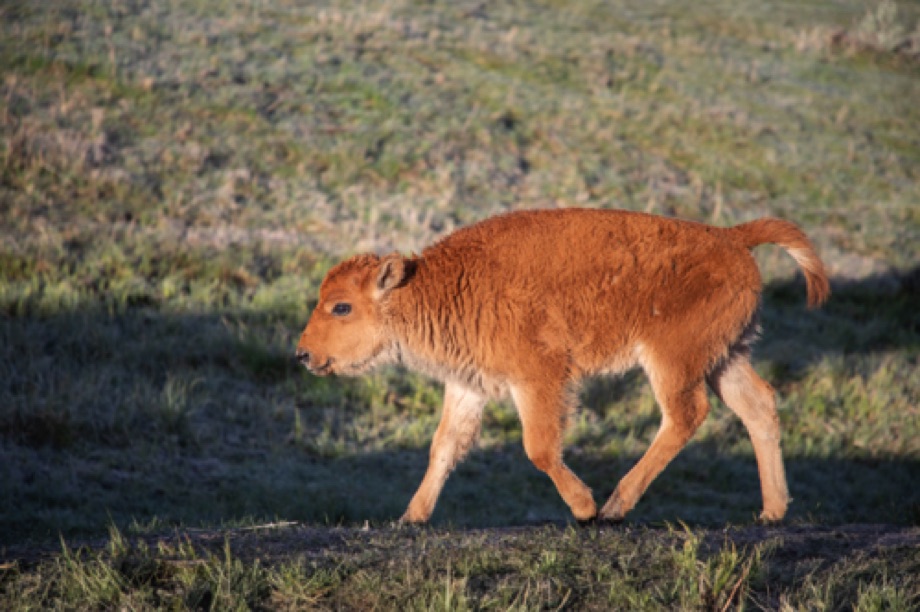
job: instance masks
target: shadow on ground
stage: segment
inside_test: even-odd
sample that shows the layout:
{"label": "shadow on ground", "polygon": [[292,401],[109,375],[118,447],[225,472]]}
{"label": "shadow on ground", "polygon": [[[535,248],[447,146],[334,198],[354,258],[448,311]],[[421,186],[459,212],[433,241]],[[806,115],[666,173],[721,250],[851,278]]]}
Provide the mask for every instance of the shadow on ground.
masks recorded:
{"label": "shadow on ground", "polygon": [[[110,522],[144,531],[173,526],[230,525],[276,518],[331,525],[397,519],[420,480],[427,461],[425,444],[374,452],[358,449],[329,456],[290,442],[294,405],[313,415],[303,398],[322,398],[313,385],[321,384],[296,368],[286,353],[302,324],[289,314],[253,313],[167,314],[149,305],[116,313],[93,309],[52,316],[21,314],[0,317],[0,498],[0,545],[102,533]],[[824,310],[804,310],[804,288],[798,280],[770,284],[765,291],[763,356],[783,362],[779,375],[794,381],[811,362],[831,356],[894,351],[916,365],[920,343],[920,319],[916,311],[920,273],[916,268],[906,274],[836,284],[834,296]],[[920,457],[817,457],[792,454],[785,456],[793,498],[788,522],[920,524]],[[632,523],[678,522],[701,525],[752,522],[761,505],[756,466],[751,454],[729,454],[709,442],[690,444],[653,485],[629,519]],[[569,514],[548,479],[531,467],[518,443],[474,452],[450,479],[434,516],[435,524],[471,527],[569,521]],[[566,457],[602,502],[638,456],[590,456],[570,448]],[[329,405],[349,401],[348,382],[323,379]],[[617,392],[619,385],[644,384],[639,376],[622,383],[601,383],[593,393]]]}

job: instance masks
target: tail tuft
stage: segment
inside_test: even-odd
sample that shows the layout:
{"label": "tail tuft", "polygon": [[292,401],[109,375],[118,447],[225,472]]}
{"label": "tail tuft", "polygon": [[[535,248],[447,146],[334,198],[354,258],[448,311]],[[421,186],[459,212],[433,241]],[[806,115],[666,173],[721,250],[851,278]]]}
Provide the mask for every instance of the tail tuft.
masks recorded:
{"label": "tail tuft", "polygon": [[736,226],[730,229],[742,243],[749,249],[761,244],[772,243],[783,247],[802,269],[806,283],[808,308],[815,308],[823,304],[830,295],[830,285],[824,265],[807,236],[795,225],[787,221],[774,218],[764,218]]}

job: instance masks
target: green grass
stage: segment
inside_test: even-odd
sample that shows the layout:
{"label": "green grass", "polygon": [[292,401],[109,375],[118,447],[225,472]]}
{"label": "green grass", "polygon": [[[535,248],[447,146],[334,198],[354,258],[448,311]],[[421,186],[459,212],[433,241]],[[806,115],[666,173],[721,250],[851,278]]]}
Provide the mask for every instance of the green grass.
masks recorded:
{"label": "green grass", "polygon": [[[1,566],[2,596],[25,607],[351,607],[717,607],[747,601],[747,606],[882,609],[914,606],[917,592],[895,555],[876,561],[843,555],[839,564],[785,568],[781,590],[770,588],[771,548],[695,548],[653,526],[684,520],[701,539],[726,524],[750,528],[760,503],[753,450],[738,420],[718,403],[694,441],[653,485],[630,519],[652,538],[604,534],[612,548],[584,532],[530,530],[518,540],[503,529],[570,518],[551,483],[525,460],[513,406],[490,404],[480,445],[450,479],[434,516],[434,532],[342,532],[353,547],[322,547],[324,560],[271,558],[258,566],[245,549],[141,548],[131,538],[198,529],[236,529],[272,520],[297,521],[315,527],[390,521],[400,515],[423,474],[443,392],[431,381],[397,369],[354,380],[312,378],[290,358],[325,271],[343,256],[360,251],[415,251],[457,227],[509,209],[579,205],[644,210],[726,225],[774,214],[797,222],[813,237],[834,278],[835,294],[822,311],[804,310],[804,287],[787,257],[771,247],[756,252],[767,283],[756,366],[778,389],[794,527],[886,522],[905,529],[920,522],[920,331],[920,139],[920,10],[914,2],[712,2],[704,6],[663,2],[492,3],[391,0],[316,3],[180,0],[170,3],[69,1],[0,4],[0,548],[10,560],[60,541],[95,542],[114,525],[109,545],[60,549],[40,564]],[[603,500],[649,445],[659,414],[642,376],[589,382],[568,430],[567,460]],[[444,546],[453,528],[462,534],[456,549],[385,582],[390,555],[398,565],[419,555],[427,536]],[[608,556],[593,575],[572,542]],[[627,571],[612,561],[632,556],[642,562]],[[732,600],[724,590],[748,572]],[[371,546],[364,562],[354,547]]]}
{"label": "green grass", "polygon": [[800,609],[910,610],[920,602],[920,583],[910,577],[920,570],[917,529],[897,539],[877,528],[813,529],[796,532],[765,529],[746,538],[742,531],[705,532],[685,529],[534,527],[499,530],[456,532],[452,530],[308,528],[286,524],[216,533],[134,538],[112,529],[107,541],[94,550],[63,544],[56,555],[3,568],[0,578],[0,600],[9,609],[67,607],[77,602],[84,608],[185,609],[398,609],[402,610],[535,609],[639,609],[643,610]]}

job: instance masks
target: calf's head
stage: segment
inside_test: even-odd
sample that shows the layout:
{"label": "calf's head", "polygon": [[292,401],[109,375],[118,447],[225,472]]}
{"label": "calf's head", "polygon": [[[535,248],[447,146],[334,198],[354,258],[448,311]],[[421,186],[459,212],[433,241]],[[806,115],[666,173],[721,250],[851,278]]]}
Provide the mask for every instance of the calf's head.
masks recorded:
{"label": "calf's head", "polygon": [[381,304],[386,300],[390,292],[406,283],[411,275],[412,263],[396,253],[383,258],[373,255],[358,255],[337,265],[330,270],[320,288],[319,300],[299,340],[296,351],[296,358],[316,375],[338,374],[357,375],[365,372],[384,359],[391,342],[386,324],[382,316]]}

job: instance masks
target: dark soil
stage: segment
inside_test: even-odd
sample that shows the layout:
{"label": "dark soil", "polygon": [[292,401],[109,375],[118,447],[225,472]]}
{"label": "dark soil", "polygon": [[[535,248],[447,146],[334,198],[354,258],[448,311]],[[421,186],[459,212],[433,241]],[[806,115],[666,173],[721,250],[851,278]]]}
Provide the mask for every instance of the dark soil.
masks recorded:
{"label": "dark soil", "polygon": [[[192,529],[127,538],[132,541],[143,541],[152,546],[159,542],[189,541],[199,550],[217,554],[228,544],[233,554],[244,561],[260,560],[262,564],[269,565],[297,558],[321,558],[350,553],[359,548],[366,553],[375,552],[385,554],[390,547],[398,557],[418,546],[420,541],[455,541],[455,546],[478,545],[525,544],[530,537],[545,540],[556,529],[561,535],[569,526],[562,524],[481,529],[462,529],[392,526],[338,527],[317,527],[290,522],[238,529]],[[712,553],[732,544],[743,549],[765,544],[774,563],[791,564],[804,560],[829,562],[856,555],[881,553],[912,559],[920,567],[920,527],[877,524],[853,524],[834,526],[813,525],[728,527],[703,529],[694,527],[688,532],[672,528],[648,526],[590,526],[577,528],[584,535],[585,553],[591,552],[591,542],[606,536],[646,544],[650,541],[672,546],[685,539],[690,532],[701,537],[703,553]],[[0,550],[0,566],[16,563],[25,568],[58,555],[62,546],[46,544],[32,547],[16,546]],[[81,542],[67,542],[69,549],[102,550],[106,545],[106,540],[90,540]]]}

